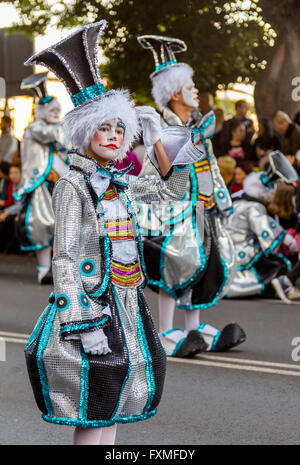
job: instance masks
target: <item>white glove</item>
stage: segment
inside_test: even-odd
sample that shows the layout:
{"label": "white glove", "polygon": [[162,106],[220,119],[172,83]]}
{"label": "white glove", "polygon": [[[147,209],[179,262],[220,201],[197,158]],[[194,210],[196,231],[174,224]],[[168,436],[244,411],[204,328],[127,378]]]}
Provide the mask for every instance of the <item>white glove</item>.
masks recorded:
{"label": "white glove", "polygon": [[160,118],[159,114],[155,110],[155,109],[149,106],[139,106],[135,108],[142,126],[144,143],[147,148],[155,144],[161,138],[162,132],[161,127]]}
{"label": "white glove", "polygon": [[91,332],[81,333],[80,336],[83,347],[86,353],[90,353],[94,355],[105,355],[111,352],[110,348],[109,348],[107,339],[102,328],[96,330]]}
{"label": "white glove", "polygon": [[286,234],[283,240],[283,242],[290,250],[290,252],[296,252],[297,250],[297,243],[295,239],[290,234]]}

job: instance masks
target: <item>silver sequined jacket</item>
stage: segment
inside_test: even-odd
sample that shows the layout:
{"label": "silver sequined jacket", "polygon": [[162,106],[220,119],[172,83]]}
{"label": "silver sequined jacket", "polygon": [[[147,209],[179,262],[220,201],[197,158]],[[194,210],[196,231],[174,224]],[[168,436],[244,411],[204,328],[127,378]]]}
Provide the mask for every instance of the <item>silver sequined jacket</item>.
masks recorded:
{"label": "silver sequined jacket", "polygon": [[[105,291],[110,281],[110,253],[109,244],[105,242],[104,220],[95,207],[97,200],[89,187],[89,180],[100,166],[92,159],[73,152],[70,157],[71,170],[57,182],[53,195],[53,205],[56,216],[53,264],[54,290],[57,302],[61,302],[63,311],[57,313],[55,318],[59,318],[64,337],[77,332],[77,325],[87,323],[87,328],[94,322],[100,322],[105,316],[106,311],[99,298]],[[139,234],[139,228],[136,220],[137,212],[136,202],[158,202],[170,199],[176,200],[184,195],[189,174],[189,169],[180,172],[173,170],[167,180],[159,179],[155,180],[138,178],[134,176],[126,175],[116,178],[118,183],[124,184],[125,188],[120,193],[122,201],[132,216],[139,253],[140,267],[144,270],[142,250],[142,244]],[[80,296],[85,293],[89,294],[91,301],[87,309],[83,310],[79,300]],[[106,169],[112,174],[116,171],[113,166],[108,165]]]}
{"label": "silver sequined jacket", "polygon": [[262,256],[268,256],[268,254],[276,252],[276,250],[285,236],[285,230],[271,217],[267,213],[266,207],[262,203],[251,200],[242,199],[234,202],[234,213],[229,217],[229,221],[226,227],[232,239],[234,244],[237,263],[237,270],[232,283],[227,293],[229,297],[235,297],[251,295],[255,295],[261,291],[262,285],[255,269],[256,264]]}

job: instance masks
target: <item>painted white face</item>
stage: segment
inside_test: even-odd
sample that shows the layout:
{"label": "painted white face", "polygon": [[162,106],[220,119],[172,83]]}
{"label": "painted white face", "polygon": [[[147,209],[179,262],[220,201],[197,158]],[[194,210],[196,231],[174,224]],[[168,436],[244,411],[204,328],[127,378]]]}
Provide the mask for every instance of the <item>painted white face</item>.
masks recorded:
{"label": "painted white face", "polygon": [[186,79],[183,85],[182,90],[182,97],[185,104],[190,107],[196,108],[198,105],[198,89],[196,89],[195,85],[192,79],[193,78],[188,77],[190,78]]}
{"label": "painted white face", "polygon": [[59,123],[60,121],[61,112],[61,108],[59,104],[55,102],[55,104],[51,107],[50,105],[50,107],[44,118],[47,123],[52,124]]}
{"label": "painted white face", "polygon": [[106,160],[113,160],[117,159],[120,154],[122,145],[123,145],[125,132],[125,127],[124,123],[117,119],[113,119],[103,123],[98,129],[91,141],[91,148],[94,153],[102,158]]}

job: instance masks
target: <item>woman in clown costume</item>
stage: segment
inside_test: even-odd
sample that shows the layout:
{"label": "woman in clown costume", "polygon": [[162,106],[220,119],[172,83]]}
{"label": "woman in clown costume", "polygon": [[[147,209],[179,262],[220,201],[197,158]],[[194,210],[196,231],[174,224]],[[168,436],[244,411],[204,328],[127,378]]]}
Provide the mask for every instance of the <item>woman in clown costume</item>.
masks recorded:
{"label": "woman in clown costume", "polygon": [[[100,78],[97,60],[97,43],[107,22],[102,21],[82,27],[62,41],[29,59],[27,63],[43,64],[56,73],[66,86],[75,108],[66,115],[65,128],[74,149],[69,155],[70,165],[68,173],[57,182],[53,195],[53,204],[55,215],[55,231],[53,264],[54,290],[49,299],[49,304],[37,323],[25,349],[28,371],[36,401],[46,421],[75,427],[74,444],[114,444],[117,423],[130,423],[146,419],[154,415],[161,398],[165,376],[166,356],[152,321],[142,290],[145,284],[145,272],[142,242],[137,219],[136,201],[143,202],[177,200],[183,196],[189,175],[188,164],[196,161],[203,152],[194,146],[189,129],[187,143],[189,150],[184,157],[176,157],[176,147],[170,147],[170,156],[161,143],[162,134],[158,115],[149,107],[139,107],[138,115],[127,91],[113,90],[106,92]],[[139,131],[138,116],[143,127],[144,139],[148,146],[154,146],[153,150],[162,178],[155,180],[137,178],[115,168],[115,160],[122,160]]]}

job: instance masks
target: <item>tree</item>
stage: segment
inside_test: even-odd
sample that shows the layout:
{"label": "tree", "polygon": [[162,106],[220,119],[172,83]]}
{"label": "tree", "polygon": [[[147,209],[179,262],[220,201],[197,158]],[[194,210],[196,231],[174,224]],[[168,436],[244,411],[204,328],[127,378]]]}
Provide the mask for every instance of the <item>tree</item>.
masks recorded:
{"label": "tree", "polygon": [[[139,0],[127,0],[105,1],[89,0],[59,1],[50,8],[46,0],[20,0],[13,2],[22,14],[22,23],[21,28],[29,33],[43,33],[47,25],[56,17],[58,27],[71,27],[104,18],[108,20],[108,27],[103,35],[102,44],[107,61],[101,72],[108,77],[109,87],[126,87],[135,92],[138,100],[145,101],[150,98],[150,87],[149,74],[155,69],[151,53],[141,48],[136,39],[139,34],[155,34],[177,37],[185,41],[188,47],[188,51],[178,56],[178,61],[188,62],[195,69],[195,80],[200,90],[215,92],[216,89],[234,82],[239,78],[245,82],[254,82],[262,66],[261,55],[257,56],[256,49],[262,50],[269,47],[264,39],[265,30],[257,21],[256,4],[252,2],[246,12],[240,0],[230,2],[218,0],[152,0],[147,6]],[[245,20],[235,21],[231,14],[247,15]]]}
{"label": "tree", "polygon": [[[293,99],[293,90],[296,90],[292,83],[294,79],[300,75],[300,9],[298,0],[280,0],[280,2],[275,2],[272,0],[260,0],[258,4],[261,9],[261,18],[267,23],[271,24],[276,34],[273,46],[266,49],[266,58],[267,64],[265,68],[259,75],[256,82],[255,91],[255,103],[257,114],[271,119],[279,108],[294,118],[295,113],[300,110],[300,102]],[[300,78],[297,85],[299,86]]]}

